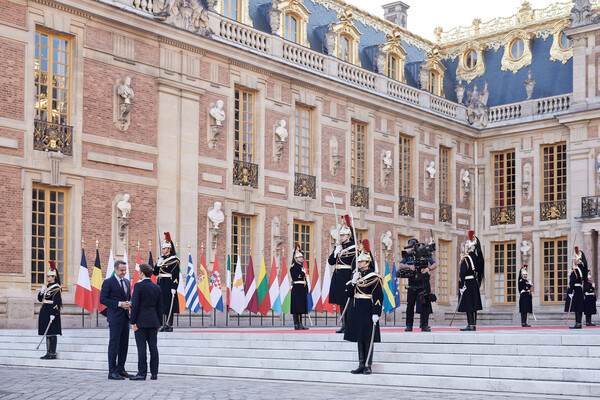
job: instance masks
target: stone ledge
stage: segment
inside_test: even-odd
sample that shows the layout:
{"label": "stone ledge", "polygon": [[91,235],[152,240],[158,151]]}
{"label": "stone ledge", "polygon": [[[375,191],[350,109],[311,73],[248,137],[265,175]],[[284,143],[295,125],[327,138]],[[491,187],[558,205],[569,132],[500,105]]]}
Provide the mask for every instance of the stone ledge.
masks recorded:
{"label": "stone ledge", "polygon": [[143,161],[117,156],[97,152],[87,151],[87,160],[92,161],[109,164],[132,168],[150,171],[154,171],[154,163]]}

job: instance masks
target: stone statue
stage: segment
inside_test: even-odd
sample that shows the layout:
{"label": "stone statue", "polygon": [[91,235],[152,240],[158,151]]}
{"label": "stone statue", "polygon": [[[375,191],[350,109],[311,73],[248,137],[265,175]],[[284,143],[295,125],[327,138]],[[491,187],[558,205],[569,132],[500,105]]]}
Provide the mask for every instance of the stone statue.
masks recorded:
{"label": "stone statue", "polygon": [[117,204],[117,208],[121,211],[121,215],[123,218],[127,218],[129,213],[131,212],[131,204],[129,203],[130,195],[128,194],[124,194],[123,196],[123,200],[119,201]]}
{"label": "stone statue", "polygon": [[274,0],[271,4],[271,7],[268,12],[269,20],[272,35],[279,35],[279,31],[281,22],[281,16],[282,12],[277,6],[278,0]]}
{"label": "stone statue", "polygon": [[216,201],[212,207],[209,210],[207,214],[208,217],[212,223],[214,229],[218,229],[219,228],[219,224],[223,222],[224,220],[224,215],[222,211],[221,210],[221,202]]}
{"label": "stone statue", "polygon": [[173,5],[176,0],[154,0],[153,5],[153,9],[154,17],[157,19],[163,20],[170,15],[170,11]]}
{"label": "stone statue", "polygon": [[126,104],[131,104],[131,100],[134,96],[134,92],[130,85],[131,85],[131,78],[130,76],[126,76],[123,80],[123,82],[118,86],[117,90],[117,94],[122,98],[122,102]]}
{"label": "stone statue", "polygon": [[531,70],[529,70],[528,73],[528,78],[524,81],[524,85],[526,92],[527,96],[527,100],[531,99],[534,87],[537,81],[533,80],[532,75],[533,75]]}
{"label": "stone statue", "polygon": [[529,243],[527,240],[523,240],[522,243],[522,245],[520,249],[523,256],[529,256],[531,248]]}
{"label": "stone statue", "polygon": [[427,173],[429,174],[429,178],[432,179],[434,179],[436,174],[435,163],[434,161],[430,161],[429,165],[426,169]]}
{"label": "stone statue", "polygon": [[470,180],[471,182],[469,175],[470,174],[468,170],[465,170],[463,173],[461,178],[465,191],[469,191],[468,190],[470,186]]}
{"label": "stone statue", "polygon": [[280,120],[276,129],[275,128],[275,132],[278,137],[280,141],[285,142],[285,141],[288,136],[288,132],[286,128],[286,121],[282,119],[283,120]]}
{"label": "stone statue", "polygon": [[571,22],[571,27],[575,27],[589,24],[595,21],[595,13],[592,9],[592,6],[589,0],[573,0],[573,7],[570,14],[569,18]]}
{"label": "stone statue", "polygon": [[210,109],[210,115],[214,118],[215,122],[215,124],[220,126],[225,119],[225,112],[223,109],[224,103],[221,99],[216,102],[216,106]]}
{"label": "stone statue", "polygon": [[383,234],[382,237],[382,243],[383,243],[385,247],[384,251],[390,251],[392,248],[392,234],[389,230]]}
{"label": "stone statue", "polygon": [[455,90],[457,98],[457,102],[460,103],[462,103],[464,96],[465,89],[465,85],[462,83],[462,79],[459,79],[459,81],[457,85],[455,86]]}
{"label": "stone statue", "polygon": [[483,90],[479,93],[477,85],[474,85],[473,90],[467,90],[466,100],[465,104],[467,105],[467,118],[470,124],[478,128],[482,128],[487,126],[489,120],[487,103],[489,95],[487,81],[485,81],[485,85]]}
{"label": "stone statue", "polygon": [[390,150],[386,150],[384,154],[383,161],[385,169],[391,169],[392,167],[392,151]]}

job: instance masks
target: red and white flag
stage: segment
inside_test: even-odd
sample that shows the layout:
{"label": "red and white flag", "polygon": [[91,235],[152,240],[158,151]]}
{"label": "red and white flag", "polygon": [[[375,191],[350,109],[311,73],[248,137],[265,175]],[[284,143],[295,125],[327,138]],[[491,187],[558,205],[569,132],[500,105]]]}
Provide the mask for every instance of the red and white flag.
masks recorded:
{"label": "red and white flag", "polygon": [[323,308],[326,311],[333,314],[335,311],[334,304],[329,303],[329,293],[331,282],[331,277],[330,266],[327,261],[323,279],[322,292],[321,296]]}
{"label": "red and white flag", "polygon": [[85,256],[85,252],[82,248],[82,255],[79,272],[74,301],[76,305],[78,305],[91,313],[93,312],[93,300],[90,280],[89,273]]}
{"label": "red and white flag", "polygon": [[323,306],[321,298],[321,288],[320,283],[319,269],[317,263],[317,259],[315,258],[313,269],[311,289],[311,293],[313,305],[313,309],[320,313],[324,312],[323,311]]}

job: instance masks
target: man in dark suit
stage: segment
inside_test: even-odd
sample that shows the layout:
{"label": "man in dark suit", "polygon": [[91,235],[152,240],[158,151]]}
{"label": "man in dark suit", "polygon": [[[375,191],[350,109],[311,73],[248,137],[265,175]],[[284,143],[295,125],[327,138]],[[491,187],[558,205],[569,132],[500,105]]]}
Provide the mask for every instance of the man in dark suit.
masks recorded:
{"label": "man in dark suit", "polygon": [[100,297],[100,303],[106,306],[110,335],[108,351],[108,356],[109,372],[108,379],[121,380],[132,376],[125,371],[125,364],[127,355],[129,335],[129,311],[131,307],[130,282],[125,277],[127,270],[127,264],[122,260],[117,260],[114,264],[114,274],[103,282]]}
{"label": "man in dark suit", "polygon": [[152,282],[150,278],[153,273],[153,267],[147,264],[140,265],[140,274],[141,280],[135,285],[132,299],[131,318],[130,322],[135,333],[138,355],[138,371],[136,375],[130,378],[130,380],[146,380],[147,366],[146,344],[147,342],[150,352],[150,365],[151,379],[156,381],[158,371],[159,361],[159,357],[157,345],[157,335],[161,326],[162,312],[162,295],[160,287]]}

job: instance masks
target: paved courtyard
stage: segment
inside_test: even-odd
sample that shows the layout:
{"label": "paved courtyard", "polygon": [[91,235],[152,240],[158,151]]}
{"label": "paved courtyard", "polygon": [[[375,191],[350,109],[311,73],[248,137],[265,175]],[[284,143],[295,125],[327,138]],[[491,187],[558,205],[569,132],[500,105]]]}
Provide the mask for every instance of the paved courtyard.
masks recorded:
{"label": "paved courtyard", "polygon": [[[427,390],[419,391],[369,386],[348,386],[337,384],[307,383],[242,379],[207,378],[190,376],[182,377],[162,374],[157,381],[109,381],[105,372],[81,370],[62,370],[39,368],[26,368],[0,367],[0,399],[72,399],[76,400],[95,399],[225,399],[237,400],[274,399],[280,400],[289,399],[362,399],[432,399],[455,400],[506,399],[507,393],[492,394],[479,392],[463,393],[455,391],[437,391]],[[511,394],[510,400],[531,399],[566,399],[567,397],[516,396]]]}

